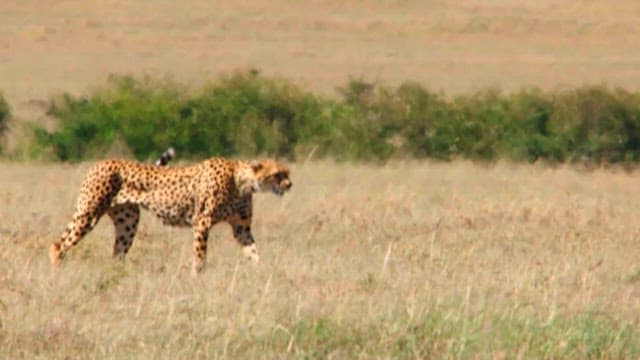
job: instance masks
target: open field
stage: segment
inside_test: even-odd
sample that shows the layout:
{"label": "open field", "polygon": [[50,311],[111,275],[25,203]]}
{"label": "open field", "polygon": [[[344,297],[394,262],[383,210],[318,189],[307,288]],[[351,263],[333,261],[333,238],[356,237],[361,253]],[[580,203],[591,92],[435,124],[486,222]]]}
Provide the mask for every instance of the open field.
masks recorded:
{"label": "open field", "polygon": [[640,173],[611,170],[580,171],[563,167],[499,165],[485,168],[467,163],[392,163],[383,167],[313,163],[293,165],[293,190],[281,200],[268,194],[257,197],[254,231],[262,257],[261,265],[246,263],[227,228],[216,228],[211,239],[208,271],[197,279],[190,276],[191,231],[165,227],[147,214],[143,216],[137,239],[124,266],[110,260],[112,229],[106,218],[77,248],[73,249],[60,272],[52,272],[48,262],[47,249],[69,220],[81,175],[89,166],[0,164],[0,358],[264,358],[287,357],[360,358],[637,358],[640,354],[640,255],[639,192]]}
{"label": "open field", "polygon": [[169,75],[181,81],[196,83],[236,68],[258,67],[268,74],[282,75],[312,89],[331,93],[351,76],[362,76],[392,84],[408,80],[419,81],[433,89],[453,93],[468,92],[494,85],[510,90],[526,85],[540,86],[546,89],[604,82],[638,91],[640,82],[640,32],[640,3],[635,0],[620,0],[615,3],[589,0],[542,0],[538,1],[494,0],[411,0],[403,1],[369,0],[348,2],[332,0],[294,1],[287,0],[223,1],[190,0],[186,1],[58,0],[4,0],[0,8],[0,90],[6,94],[19,118],[39,119],[43,102],[50,95],[65,91],[78,95],[94,84],[101,84],[109,73],[130,74]]}
{"label": "open field", "polygon": [[[112,228],[106,219],[70,254],[63,268],[53,273],[48,262],[48,248],[70,219],[80,180],[89,165],[0,163],[0,358],[114,358],[118,359],[311,358],[640,358],[640,222],[639,173],[604,168],[586,172],[566,167],[524,166],[501,163],[488,167],[468,163],[394,162],[381,166],[314,162],[293,164],[293,191],[281,200],[267,195],[256,198],[254,233],[261,253],[261,265],[246,264],[228,228],[216,228],[211,237],[208,272],[196,278],[190,275],[191,231],[169,228],[144,213],[136,241],[124,266],[110,261]],[[310,90],[331,94],[352,76],[394,85],[410,79],[450,95],[496,86],[509,91],[530,85],[552,90],[602,82],[640,91],[640,1],[628,0],[610,2],[591,0],[421,0],[303,1],[281,0],[226,1],[116,0],[3,0],[0,6],[0,91],[7,97],[16,119],[52,126],[44,114],[49,96],[63,92],[79,95],[104,82],[109,73],[169,77],[195,86],[236,69],[254,67],[266,74],[283,76]],[[25,136],[16,125],[2,141],[13,145]]]}

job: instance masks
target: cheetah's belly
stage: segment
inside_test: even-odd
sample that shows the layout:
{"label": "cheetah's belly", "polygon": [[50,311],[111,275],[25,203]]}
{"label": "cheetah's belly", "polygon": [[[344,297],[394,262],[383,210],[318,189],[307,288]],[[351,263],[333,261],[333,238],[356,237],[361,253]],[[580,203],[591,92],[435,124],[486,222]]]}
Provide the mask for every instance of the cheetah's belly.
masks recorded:
{"label": "cheetah's belly", "polygon": [[181,197],[168,199],[168,198],[160,196],[151,196],[151,201],[145,204],[141,204],[163,221],[163,224],[175,226],[188,226],[192,225],[192,221],[194,206],[193,200],[187,197]]}
{"label": "cheetah's belly", "polygon": [[165,225],[180,226],[191,226],[194,209],[194,199],[186,194],[179,196],[176,194],[169,194],[159,191],[150,191],[144,192],[131,189],[122,189],[116,199],[116,203],[134,203],[151,212],[160,219]]}

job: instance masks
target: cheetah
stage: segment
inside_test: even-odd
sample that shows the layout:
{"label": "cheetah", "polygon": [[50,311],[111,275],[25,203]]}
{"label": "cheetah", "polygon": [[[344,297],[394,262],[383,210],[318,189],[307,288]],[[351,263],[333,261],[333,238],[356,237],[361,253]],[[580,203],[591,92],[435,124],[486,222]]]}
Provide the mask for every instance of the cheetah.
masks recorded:
{"label": "cheetah", "polygon": [[91,167],[83,180],[72,219],[58,240],[51,245],[50,255],[52,266],[57,266],[64,258],[68,250],[77,244],[98,222],[106,212],[116,228],[113,249],[113,258],[123,262],[133,242],[142,208],[155,214],[166,226],[191,227],[194,235],[192,271],[197,274],[205,269],[208,234],[211,227],[220,222],[226,222],[231,226],[234,237],[241,246],[246,257],[255,262],[259,262],[259,255],[251,232],[252,210],[252,195],[257,192],[271,192],[280,196],[291,189],[290,171],[286,166],[271,159],[246,161],[215,157],[190,166],[176,167],[163,166],[169,161],[158,162],[159,166],[121,159],[100,161]]}

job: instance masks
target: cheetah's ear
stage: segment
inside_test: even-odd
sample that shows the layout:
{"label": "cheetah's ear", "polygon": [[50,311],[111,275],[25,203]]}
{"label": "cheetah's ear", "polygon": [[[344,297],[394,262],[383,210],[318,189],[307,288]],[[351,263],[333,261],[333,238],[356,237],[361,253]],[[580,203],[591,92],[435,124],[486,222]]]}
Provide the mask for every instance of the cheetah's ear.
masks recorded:
{"label": "cheetah's ear", "polygon": [[253,160],[252,162],[251,160],[251,167],[254,172],[256,172],[262,169],[263,167],[263,166],[262,162],[257,160]]}

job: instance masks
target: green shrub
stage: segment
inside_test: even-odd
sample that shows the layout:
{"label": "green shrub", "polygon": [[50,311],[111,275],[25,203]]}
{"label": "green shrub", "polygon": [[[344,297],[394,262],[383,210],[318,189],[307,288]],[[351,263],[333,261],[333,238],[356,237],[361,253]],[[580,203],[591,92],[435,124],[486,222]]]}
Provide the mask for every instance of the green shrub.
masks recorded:
{"label": "green shrub", "polygon": [[321,99],[281,79],[264,78],[256,70],[243,73],[235,73],[192,93],[188,92],[186,88],[170,81],[155,81],[148,78],[137,80],[133,78],[112,76],[106,87],[85,98],[74,98],[68,95],[59,96],[54,101],[49,113],[60,121],[57,132],[50,133],[38,130],[38,141],[51,147],[59,159],[74,161],[99,156],[120,136],[138,159],[143,159],[153,156],[171,144],[182,156],[199,158],[214,155],[230,156],[235,155],[249,156],[266,154],[275,156],[294,157],[297,145],[302,141],[310,144],[317,143],[327,147],[333,145],[334,128],[329,125],[341,111],[332,112],[333,102]]}
{"label": "green shrub", "polygon": [[37,149],[47,148],[57,159],[75,161],[102,156],[117,140],[125,144],[137,159],[152,158],[171,144],[185,158],[201,158],[214,155],[251,157],[264,155],[290,158],[314,156],[348,160],[378,161],[396,157],[436,158],[441,159],[463,158],[487,160],[507,158],[519,161],[543,160],[557,162],[585,159],[595,162],[637,162],[640,158],[640,94],[599,86],[584,87],[569,91],[547,92],[537,89],[525,89],[506,95],[496,88],[451,98],[428,90],[418,83],[406,82],[394,88],[359,79],[352,79],[338,89],[339,98],[323,97],[304,90],[285,79],[265,76],[254,70],[229,74],[196,90],[169,80],[112,76],[104,87],[85,97],[74,97],[65,94],[54,98],[49,113],[59,120],[57,130],[51,133],[41,129],[35,130]]}
{"label": "green shrub", "polygon": [[404,119],[399,122],[404,143],[405,152],[419,158],[428,157],[443,159],[448,159],[458,153],[457,144],[457,130],[459,118],[455,108],[441,95],[430,92],[417,83],[408,82],[401,85],[396,92],[401,102],[401,109],[404,109]]}
{"label": "green shrub", "polygon": [[586,157],[596,162],[608,162],[637,161],[640,155],[640,96],[621,89],[611,90],[604,86],[582,87],[576,90],[560,94],[557,98],[557,106],[554,119],[555,126],[561,130],[568,143],[573,158]]}
{"label": "green shrub", "polygon": [[509,96],[506,102],[509,104],[509,117],[506,121],[504,138],[501,151],[508,157],[519,161],[523,160],[531,162],[540,159],[544,159],[555,162],[564,161],[568,155],[567,145],[562,133],[551,127],[551,118],[554,111],[554,100],[550,94],[542,92],[538,89],[524,89]]}
{"label": "green shrub", "polygon": [[[10,115],[10,110],[9,106],[1,92],[0,95],[0,138],[2,137],[8,128],[8,123]],[[1,147],[0,150],[1,152]]]}
{"label": "green shrub", "polygon": [[122,138],[138,158],[144,158],[161,151],[172,143],[180,129],[180,112],[183,99],[183,91],[179,85],[169,81],[155,81],[148,78],[137,81],[130,77],[121,77],[111,76],[107,86],[87,98],[74,98],[66,94],[53,99],[49,114],[59,119],[58,131],[50,134],[40,130],[37,135],[38,141],[50,145],[55,155],[61,160],[77,161],[82,159],[96,157],[105,152],[118,137]]}
{"label": "green shrub", "polygon": [[458,153],[466,158],[492,159],[497,156],[499,146],[504,136],[505,128],[510,116],[508,102],[497,89],[488,89],[469,96],[465,96],[455,99],[454,104],[456,108],[456,126],[453,134]]}

